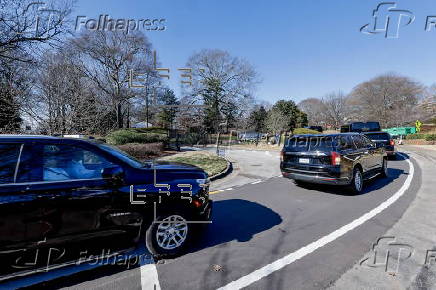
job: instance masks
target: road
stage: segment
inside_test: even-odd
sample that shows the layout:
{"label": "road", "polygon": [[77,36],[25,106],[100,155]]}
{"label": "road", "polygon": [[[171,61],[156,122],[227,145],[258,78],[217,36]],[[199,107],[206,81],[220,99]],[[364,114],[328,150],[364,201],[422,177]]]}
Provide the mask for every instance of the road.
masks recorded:
{"label": "road", "polygon": [[[144,279],[152,275],[143,269],[157,269],[156,289],[215,289],[228,285],[230,289],[246,286],[250,289],[318,289],[328,287],[363,256],[375,241],[397,222],[414,198],[421,182],[421,171],[416,162],[405,154],[397,160],[389,162],[389,177],[385,179],[377,178],[369,182],[363,194],[356,196],[349,195],[343,188],[324,186],[311,186],[299,187],[290,180],[279,177],[278,152],[230,150],[226,156],[236,162],[234,172],[224,180],[213,183],[211,196],[214,201],[213,222],[202,237],[189,253],[179,258],[160,261],[156,264],[126,270],[122,267],[106,267],[43,284],[48,288],[82,289],[86,288],[133,289],[154,289],[154,285],[144,285]],[[399,198],[380,212],[353,228],[353,222],[377,208],[395,195]]]}

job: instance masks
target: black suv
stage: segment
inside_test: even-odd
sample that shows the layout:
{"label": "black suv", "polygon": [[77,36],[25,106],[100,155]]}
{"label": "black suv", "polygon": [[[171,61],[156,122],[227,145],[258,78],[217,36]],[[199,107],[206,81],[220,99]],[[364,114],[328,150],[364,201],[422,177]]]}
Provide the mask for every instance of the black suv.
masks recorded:
{"label": "black suv", "polygon": [[383,146],[385,149],[388,157],[394,159],[396,158],[395,145],[395,143],[393,139],[389,133],[380,131],[382,132],[366,132],[364,133],[368,138],[379,146]]}
{"label": "black suv", "polygon": [[[67,262],[103,254],[108,255],[134,248],[140,239],[145,239],[147,248],[156,256],[173,256],[182,253],[188,246],[195,232],[210,220],[212,203],[209,199],[209,180],[207,174],[199,168],[185,164],[156,162],[141,162],[108,145],[89,140],[36,136],[0,135],[0,280],[16,275],[23,275],[33,272],[35,268],[46,267],[47,263],[61,265]],[[42,258],[35,262],[35,252],[39,257],[48,256],[49,260]]]}
{"label": "black suv", "polygon": [[348,185],[354,193],[360,193],[363,188],[363,180],[371,178],[379,174],[383,176],[387,176],[387,156],[383,147],[379,147],[365,136],[358,133],[344,133],[342,134],[316,135],[296,135],[290,138],[286,143],[281,153],[281,162],[280,166],[283,176],[295,180],[297,183],[304,182],[341,185]]}
{"label": "black suv", "polygon": [[364,132],[377,131],[381,131],[381,127],[379,122],[354,122],[349,124],[341,126],[341,130],[340,131],[341,133],[352,132]]}

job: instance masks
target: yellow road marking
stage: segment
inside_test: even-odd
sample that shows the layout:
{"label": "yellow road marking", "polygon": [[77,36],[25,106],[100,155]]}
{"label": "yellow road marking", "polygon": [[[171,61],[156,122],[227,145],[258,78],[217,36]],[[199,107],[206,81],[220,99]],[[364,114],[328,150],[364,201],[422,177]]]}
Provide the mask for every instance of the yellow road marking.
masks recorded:
{"label": "yellow road marking", "polygon": [[216,190],[218,191],[213,191],[209,192],[210,195],[215,194],[221,192],[220,190]]}

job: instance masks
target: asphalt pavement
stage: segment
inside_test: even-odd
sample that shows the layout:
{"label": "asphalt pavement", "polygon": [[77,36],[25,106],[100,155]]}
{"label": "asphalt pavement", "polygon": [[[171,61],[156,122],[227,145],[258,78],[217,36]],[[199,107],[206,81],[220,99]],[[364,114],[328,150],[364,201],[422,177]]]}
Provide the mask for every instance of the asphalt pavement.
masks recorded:
{"label": "asphalt pavement", "polygon": [[397,161],[389,161],[389,178],[376,178],[368,183],[362,195],[352,196],[342,187],[321,186],[317,185],[302,187],[295,185],[293,181],[280,177],[278,152],[231,150],[225,154],[234,164],[234,172],[224,179],[213,183],[211,197],[214,201],[213,222],[189,253],[175,259],[162,260],[157,263],[126,270],[122,267],[105,267],[43,284],[47,288],[84,289],[216,289],[223,287],[234,289],[245,287],[249,289],[319,289],[331,286],[366,254],[373,243],[383,236],[401,217],[415,197],[421,185],[422,172],[416,161],[404,153]]}

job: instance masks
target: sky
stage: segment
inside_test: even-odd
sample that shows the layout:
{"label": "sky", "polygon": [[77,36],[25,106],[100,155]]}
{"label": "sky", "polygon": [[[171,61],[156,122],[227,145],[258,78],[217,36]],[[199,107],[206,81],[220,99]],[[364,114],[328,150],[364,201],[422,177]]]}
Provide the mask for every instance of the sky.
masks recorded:
{"label": "sky", "polygon": [[[252,0],[248,1],[226,0],[155,0],[93,1],[77,0],[72,15],[75,21],[78,15],[96,19],[102,14],[108,14],[111,18],[122,19],[165,19],[166,30],[160,31],[144,31],[151,42],[163,67],[170,68],[170,79],[166,83],[180,96],[180,78],[176,68],[185,67],[186,61],[193,53],[205,48],[226,50],[233,56],[244,58],[252,64],[260,75],[261,82],[253,94],[257,99],[273,103],[280,99],[292,99],[297,102],[310,97],[321,97],[331,92],[340,90],[348,94],[356,85],[384,73],[393,72],[407,76],[426,85],[436,84],[436,26],[426,32],[427,16],[436,16],[436,4],[434,0],[415,0],[389,1],[397,4],[397,10],[405,10],[409,12],[391,12],[391,23],[398,23],[396,16],[402,14],[398,38],[386,38],[384,33],[369,34],[360,32],[361,27],[374,21],[373,12],[382,1],[366,0],[288,0],[264,1]],[[387,14],[386,10],[380,10],[379,19],[386,19]],[[409,17],[412,13],[415,18],[413,22],[407,25]],[[396,28],[391,26],[389,30],[395,32]]]}

